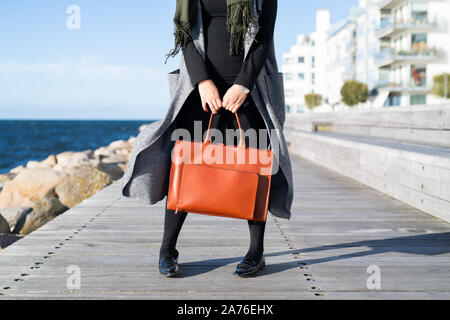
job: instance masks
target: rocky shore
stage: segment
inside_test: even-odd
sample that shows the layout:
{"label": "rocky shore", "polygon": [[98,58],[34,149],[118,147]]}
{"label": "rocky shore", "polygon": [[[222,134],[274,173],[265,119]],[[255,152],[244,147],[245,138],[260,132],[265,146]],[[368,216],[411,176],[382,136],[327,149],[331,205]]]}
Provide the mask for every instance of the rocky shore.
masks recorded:
{"label": "rocky shore", "polygon": [[[37,229],[57,216],[88,198],[114,181],[121,178],[128,162],[135,137],[131,137],[127,140],[118,140],[95,150],[86,150],[78,152],[69,151],[57,154],[51,154],[43,161],[30,161],[24,166],[19,166],[4,174],[0,174],[0,250],[15,241]],[[138,130],[142,131],[146,125],[144,125]]]}

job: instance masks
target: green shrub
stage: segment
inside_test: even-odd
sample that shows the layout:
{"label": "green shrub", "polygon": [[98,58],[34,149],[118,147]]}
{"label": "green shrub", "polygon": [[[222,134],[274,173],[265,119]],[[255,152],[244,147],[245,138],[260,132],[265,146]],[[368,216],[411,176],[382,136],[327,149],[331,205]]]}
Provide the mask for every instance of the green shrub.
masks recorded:
{"label": "green shrub", "polygon": [[311,109],[321,105],[323,100],[322,95],[313,93],[305,95],[305,102],[308,108]]}
{"label": "green shrub", "polygon": [[359,103],[366,102],[368,95],[368,88],[366,84],[361,83],[357,81],[346,81],[341,89],[341,94],[343,102],[348,106],[353,106]]}
{"label": "green shrub", "polygon": [[434,82],[432,90],[432,93],[440,97],[444,97],[444,95],[446,95],[445,99],[450,97],[450,74],[447,74],[447,89],[445,92],[445,74],[446,76],[445,72],[444,74],[437,75],[433,77],[433,82]]}

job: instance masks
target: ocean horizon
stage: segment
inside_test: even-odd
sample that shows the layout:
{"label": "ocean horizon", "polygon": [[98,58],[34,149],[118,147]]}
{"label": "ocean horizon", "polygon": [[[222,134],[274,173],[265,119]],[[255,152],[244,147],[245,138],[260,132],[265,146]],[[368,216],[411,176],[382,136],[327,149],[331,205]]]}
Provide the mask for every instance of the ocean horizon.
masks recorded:
{"label": "ocean horizon", "polygon": [[94,150],[102,146],[106,146],[113,141],[122,139],[127,140],[132,136],[137,136],[141,125],[150,123],[157,120],[108,120],[94,119],[90,120],[84,119],[0,119],[0,173],[6,173],[18,166],[27,164],[29,160],[40,161],[45,159],[52,154],[56,154],[67,151],[73,151]]}

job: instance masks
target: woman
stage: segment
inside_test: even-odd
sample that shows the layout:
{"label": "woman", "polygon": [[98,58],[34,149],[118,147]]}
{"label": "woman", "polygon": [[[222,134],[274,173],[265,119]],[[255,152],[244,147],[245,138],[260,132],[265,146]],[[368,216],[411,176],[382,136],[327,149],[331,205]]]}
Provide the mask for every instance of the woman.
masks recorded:
{"label": "woman", "polygon": [[[179,71],[170,74],[172,103],[165,118],[152,124],[137,137],[123,181],[121,194],[154,203],[160,200],[167,194],[170,163],[170,153],[173,143],[169,143],[170,135],[175,129],[184,128],[193,134],[195,121],[201,121],[203,132],[207,127],[211,112],[217,114],[214,118],[219,130],[225,134],[226,129],[235,128],[236,122],[234,113],[238,113],[243,129],[271,130],[266,138],[259,136],[258,146],[266,147],[269,140],[274,153],[277,169],[273,177],[269,202],[269,211],[276,216],[289,219],[293,193],[290,161],[282,131],[284,120],[284,95],[281,75],[278,71],[273,44],[273,34],[277,10],[277,0],[178,0],[174,21],[176,26],[175,47],[167,56],[175,56],[181,49],[183,53]],[[160,252],[159,271],[166,276],[174,276],[180,273],[176,242],[187,213],[165,210],[164,234]],[[248,252],[236,268],[234,274],[240,276],[255,275],[265,268],[263,239],[264,241],[265,222],[248,221],[251,239]]]}

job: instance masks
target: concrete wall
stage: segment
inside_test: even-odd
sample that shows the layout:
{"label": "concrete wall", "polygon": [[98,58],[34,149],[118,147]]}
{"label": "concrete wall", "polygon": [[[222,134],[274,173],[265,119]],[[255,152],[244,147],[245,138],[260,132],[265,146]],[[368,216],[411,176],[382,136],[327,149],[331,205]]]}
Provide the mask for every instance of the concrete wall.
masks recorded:
{"label": "concrete wall", "polygon": [[[407,136],[407,130],[416,135],[415,131],[407,125],[422,126],[421,130],[415,128],[421,140],[426,140],[444,142],[445,130],[436,130],[430,134],[425,128],[431,131],[434,123],[442,129],[445,125],[449,128],[450,113],[442,107],[430,107],[429,112],[424,112],[424,107],[417,107],[417,113],[398,110],[394,112],[390,110],[384,113],[376,111],[358,115],[348,113],[346,118],[341,114],[335,117],[333,114],[311,115],[309,123],[306,117],[288,116],[285,131],[286,138],[289,144],[290,152],[354,179],[364,184],[445,221],[450,222],[450,148],[445,147],[412,145],[394,141],[384,144],[380,140],[368,137],[344,136],[332,133],[314,133],[311,129],[314,123],[325,120],[332,124],[338,122],[340,131],[344,128],[352,128],[351,133],[368,133],[372,135],[387,135],[388,131],[394,132],[399,136]],[[376,125],[377,118],[384,125],[389,123],[389,126]],[[366,126],[349,120],[364,122]],[[418,140],[414,136],[408,138]],[[333,124],[332,128],[337,129]]]}
{"label": "concrete wall", "polygon": [[445,146],[450,146],[450,104],[444,104],[442,105],[422,105],[401,107],[366,109],[321,113],[295,114],[289,115],[287,118],[286,127],[294,127],[298,130],[312,132],[317,125],[323,125],[327,127],[333,132],[374,137],[383,137],[428,144],[435,144]]}

